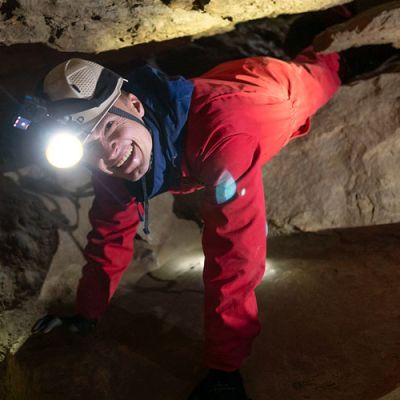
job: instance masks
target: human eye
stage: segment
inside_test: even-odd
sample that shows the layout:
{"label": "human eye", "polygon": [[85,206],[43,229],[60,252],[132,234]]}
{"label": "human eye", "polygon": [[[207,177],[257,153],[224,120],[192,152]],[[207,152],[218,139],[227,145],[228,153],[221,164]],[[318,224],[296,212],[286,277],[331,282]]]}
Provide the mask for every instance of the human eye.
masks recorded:
{"label": "human eye", "polygon": [[105,131],[107,131],[111,129],[114,123],[113,121],[108,121],[105,126]]}

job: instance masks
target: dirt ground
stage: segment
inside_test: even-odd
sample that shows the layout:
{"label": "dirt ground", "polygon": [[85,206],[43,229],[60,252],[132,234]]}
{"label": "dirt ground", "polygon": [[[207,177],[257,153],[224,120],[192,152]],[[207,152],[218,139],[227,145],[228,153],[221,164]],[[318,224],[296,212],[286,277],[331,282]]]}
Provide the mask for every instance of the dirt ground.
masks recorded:
{"label": "dirt ground", "polygon": [[[379,400],[399,386],[400,354],[400,246],[400,225],[388,225],[371,228],[341,230],[276,238],[269,241],[269,255],[265,276],[258,290],[259,305],[263,331],[256,341],[253,354],[242,370],[252,400],[310,399],[315,400]],[[183,259],[145,276],[133,285],[127,276],[95,334],[88,337],[79,337],[60,331],[30,338],[14,357],[10,357],[2,367],[0,379],[3,383],[1,398],[5,400],[65,399],[106,400],[145,399],[160,400],[185,399],[193,385],[205,373],[202,366],[201,311],[202,306],[201,253],[200,248]]]}

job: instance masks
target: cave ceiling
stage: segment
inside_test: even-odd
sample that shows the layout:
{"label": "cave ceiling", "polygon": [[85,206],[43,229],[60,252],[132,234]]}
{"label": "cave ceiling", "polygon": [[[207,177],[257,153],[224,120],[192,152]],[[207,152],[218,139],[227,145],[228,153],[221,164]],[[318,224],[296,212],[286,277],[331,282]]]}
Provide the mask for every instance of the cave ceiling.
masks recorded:
{"label": "cave ceiling", "polygon": [[94,53],[117,49],[154,41],[162,41],[185,36],[199,37],[232,30],[237,23],[266,17],[273,17],[283,14],[291,14],[324,9],[348,2],[341,0],[251,0],[125,0],[74,1],[46,0],[0,0],[0,44],[8,45],[23,43],[42,43],[61,51],[72,51]]}

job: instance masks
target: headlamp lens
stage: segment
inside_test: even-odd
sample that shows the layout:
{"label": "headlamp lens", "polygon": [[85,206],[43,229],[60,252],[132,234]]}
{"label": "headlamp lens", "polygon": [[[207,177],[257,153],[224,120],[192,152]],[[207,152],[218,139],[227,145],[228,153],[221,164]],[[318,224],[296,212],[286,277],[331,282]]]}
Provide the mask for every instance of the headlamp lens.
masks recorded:
{"label": "headlamp lens", "polygon": [[58,168],[68,168],[73,166],[77,164],[81,159],[83,155],[83,146],[81,141],[73,133],[65,132],[60,132],[51,137],[48,143],[46,150],[46,157],[50,164]]}

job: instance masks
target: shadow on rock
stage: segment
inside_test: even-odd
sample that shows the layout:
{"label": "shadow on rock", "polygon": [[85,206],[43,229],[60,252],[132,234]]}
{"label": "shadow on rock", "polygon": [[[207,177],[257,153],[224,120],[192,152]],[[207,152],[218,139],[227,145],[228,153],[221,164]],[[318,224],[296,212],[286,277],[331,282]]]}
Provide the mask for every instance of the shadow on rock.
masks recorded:
{"label": "shadow on rock", "polygon": [[[40,400],[54,399],[86,399],[123,400],[131,398],[160,400],[185,398],[190,389],[191,382],[196,380],[199,370],[200,344],[184,334],[175,327],[167,326],[163,321],[144,313],[134,315],[114,307],[108,312],[93,335],[82,337],[58,330],[45,335],[32,336],[22,347],[16,355],[8,358],[1,371],[3,386],[3,400],[18,399]],[[23,397],[25,393],[29,393],[29,397]]]}

